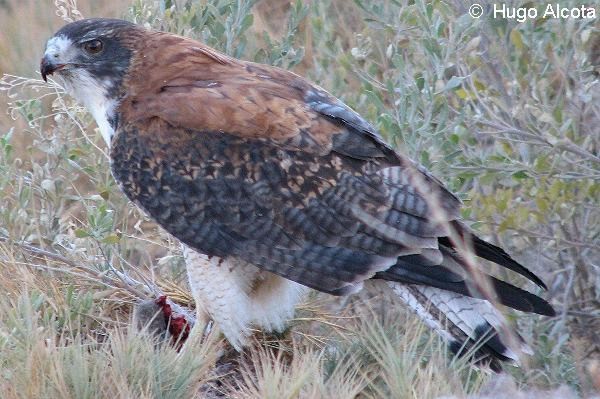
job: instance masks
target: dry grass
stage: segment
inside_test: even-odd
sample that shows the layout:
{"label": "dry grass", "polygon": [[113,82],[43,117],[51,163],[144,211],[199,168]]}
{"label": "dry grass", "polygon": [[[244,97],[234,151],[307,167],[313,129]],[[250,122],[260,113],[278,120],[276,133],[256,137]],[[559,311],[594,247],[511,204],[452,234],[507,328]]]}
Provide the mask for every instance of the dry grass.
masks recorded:
{"label": "dry grass", "polygon": [[[515,316],[527,340],[535,343],[536,354],[524,368],[511,370],[499,386],[489,377],[448,356],[442,342],[388,298],[357,298],[341,303],[321,294],[301,308],[282,349],[258,347],[247,354],[234,376],[217,388],[234,398],[349,398],[471,396],[495,397],[504,387],[514,398],[533,390],[569,395],[590,395],[600,387],[600,341],[599,206],[600,102],[594,52],[600,42],[597,25],[584,21],[519,24],[469,20],[463,3],[441,2],[354,1],[328,0],[305,6],[300,2],[258,2],[218,0],[198,2],[168,1],[165,14],[151,1],[93,2],[77,4],[85,16],[120,16],[199,38],[207,43],[241,57],[283,66],[311,77],[367,117],[392,142],[431,169],[468,202],[464,216],[491,238],[503,244],[551,284],[548,296],[561,314],[556,320]],[[53,3],[10,0],[0,4],[0,72],[12,75],[2,78],[7,112],[0,117],[0,328],[0,397],[10,398],[216,397],[213,363],[221,347],[215,338],[179,352],[152,337],[133,331],[131,317],[134,304],[167,291],[181,306],[190,306],[178,245],[123,198],[109,173],[105,151],[92,119],[55,86],[40,82],[37,67],[44,40],[63,23]],[[253,25],[242,22],[254,11]]]}

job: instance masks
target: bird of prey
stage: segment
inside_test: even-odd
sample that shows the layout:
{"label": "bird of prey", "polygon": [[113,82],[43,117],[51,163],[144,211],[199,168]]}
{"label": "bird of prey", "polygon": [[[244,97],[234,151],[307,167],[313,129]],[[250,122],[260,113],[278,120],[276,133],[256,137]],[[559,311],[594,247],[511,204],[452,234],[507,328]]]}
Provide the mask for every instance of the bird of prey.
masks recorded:
{"label": "bird of prey", "polygon": [[517,351],[496,331],[502,329],[502,317],[492,302],[527,312],[553,316],[555,310],[542,298],[488,275],[491,298],[476,277],[483,268],[472,261],[480,257],[514,271],[545,288],[544,282],[498,247],[475,236],[459,219],[460,201],[426,170],[386,144],[373,126],[330,93],[294,73],[271,66],[234,59],[199,42],[173,34],[150,30],[120,19],[86,19],[67,24],[48,40],[41,64],[42,78],[53,74],[69,94],[84,105],[94,117],[110,150],[111,171],[126,196],[182,243],[190,286],[197,304],[199,321],[211,317],[237,350],[247,344],[251,329],[281,330],[308,288],[339,296],[360,291],[365,280],[386,285],[458,352],[473,349],[478,357],[497,369],[503,360],[517,360]]}

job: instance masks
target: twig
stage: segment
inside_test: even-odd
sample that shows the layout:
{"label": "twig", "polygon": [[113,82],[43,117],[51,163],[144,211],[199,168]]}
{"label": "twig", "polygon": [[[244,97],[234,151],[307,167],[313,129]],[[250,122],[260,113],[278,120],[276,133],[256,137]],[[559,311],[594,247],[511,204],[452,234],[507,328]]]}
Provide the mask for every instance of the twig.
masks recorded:
{"label": "twig", "polygon": [[[85,266],[79,265],[62,255],[27,244],[14,242],[5,237],[0,237],[0,241],[9,244],[14,245],[27,251],[37,256],[51,259],[55,261],[63,263],[75,269],[80,269],[89,274],[84,277],[109,287],[121,289],[130,293],[139,300],[147,300],[150,298],[156,298],[165,295],[158,287],[147,284],[134,279],[125,273],[119,271],[112,267],[109,271],[116,275],[116,279],[107,280],[106,274],[95,270]],[[193,311],[172,301],[167,297],[168,303],[175,312],[183,315],[191,326],[195,325],[196,319]],[[73,274],[72,271],[40,265],[32,265],[35,267],[69,274]]]}

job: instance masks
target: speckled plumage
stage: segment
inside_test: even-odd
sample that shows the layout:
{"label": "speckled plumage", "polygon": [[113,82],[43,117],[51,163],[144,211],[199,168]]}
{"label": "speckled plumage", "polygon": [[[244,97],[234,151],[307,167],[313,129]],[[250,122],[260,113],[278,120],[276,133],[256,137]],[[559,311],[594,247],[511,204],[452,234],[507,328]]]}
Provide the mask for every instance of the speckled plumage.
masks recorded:
{"label": "speckled plumage", "polygon": [[[460,201],[426,170],[390,148],[369,123],[329,93],[293,73],[272,67],[233,59],[196,41],[166,33],[149,31],[135,25],[103,20],[87,20],[70,24],[48,50],[42,64],[42,76],[55,72],[71,84],[86,73],[98,72],[97,89],[119,105],[96,117],[111,148],[111,171],[127,196],[183,243],[190,284],[200,312],[205,311],[214,319],[237,349],[243,346],[251,327],[281,330],[307,287],[336,295],[355,293],[367,278],[390,284],[393,291],[456,348],[471,347],[476,339],[499,328],[501,316],[478,290],[472,290],[473,273],[449,237],[450,229],[472,245],[475,254],[515,271],[542,286],[542,281],[497,247],[475,237],[458,221]],[[552,307],[539,297],[496,279],[491,280],[498,302],[525,311],[552,315]],[[128,66],[106,82],[102,54],[86,54],[78,35],[104,40],[111,54],[128,54],[117,64]],[[497,335],[476,351],[495,365],[497,361],[517,358]],[[70,51],[78,61],[59,63],[62,52]]]}

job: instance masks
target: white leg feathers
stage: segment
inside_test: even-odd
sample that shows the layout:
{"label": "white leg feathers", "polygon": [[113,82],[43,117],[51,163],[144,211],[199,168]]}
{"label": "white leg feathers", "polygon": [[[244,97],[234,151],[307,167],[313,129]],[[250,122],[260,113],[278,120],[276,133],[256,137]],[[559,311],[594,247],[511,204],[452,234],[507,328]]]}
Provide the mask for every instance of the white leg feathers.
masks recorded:
{"label": "white leg feathers", "polygon": [[240,350],[245,344],[253,327],[266,331],[282,331],[287,321],[292,318],[296,306],[308,289],[296,283],[260,269],[245,262],[236,259],[212,257],[202,254],[182,245],[190,286],[197,308],[209,315],[235,349]]}

